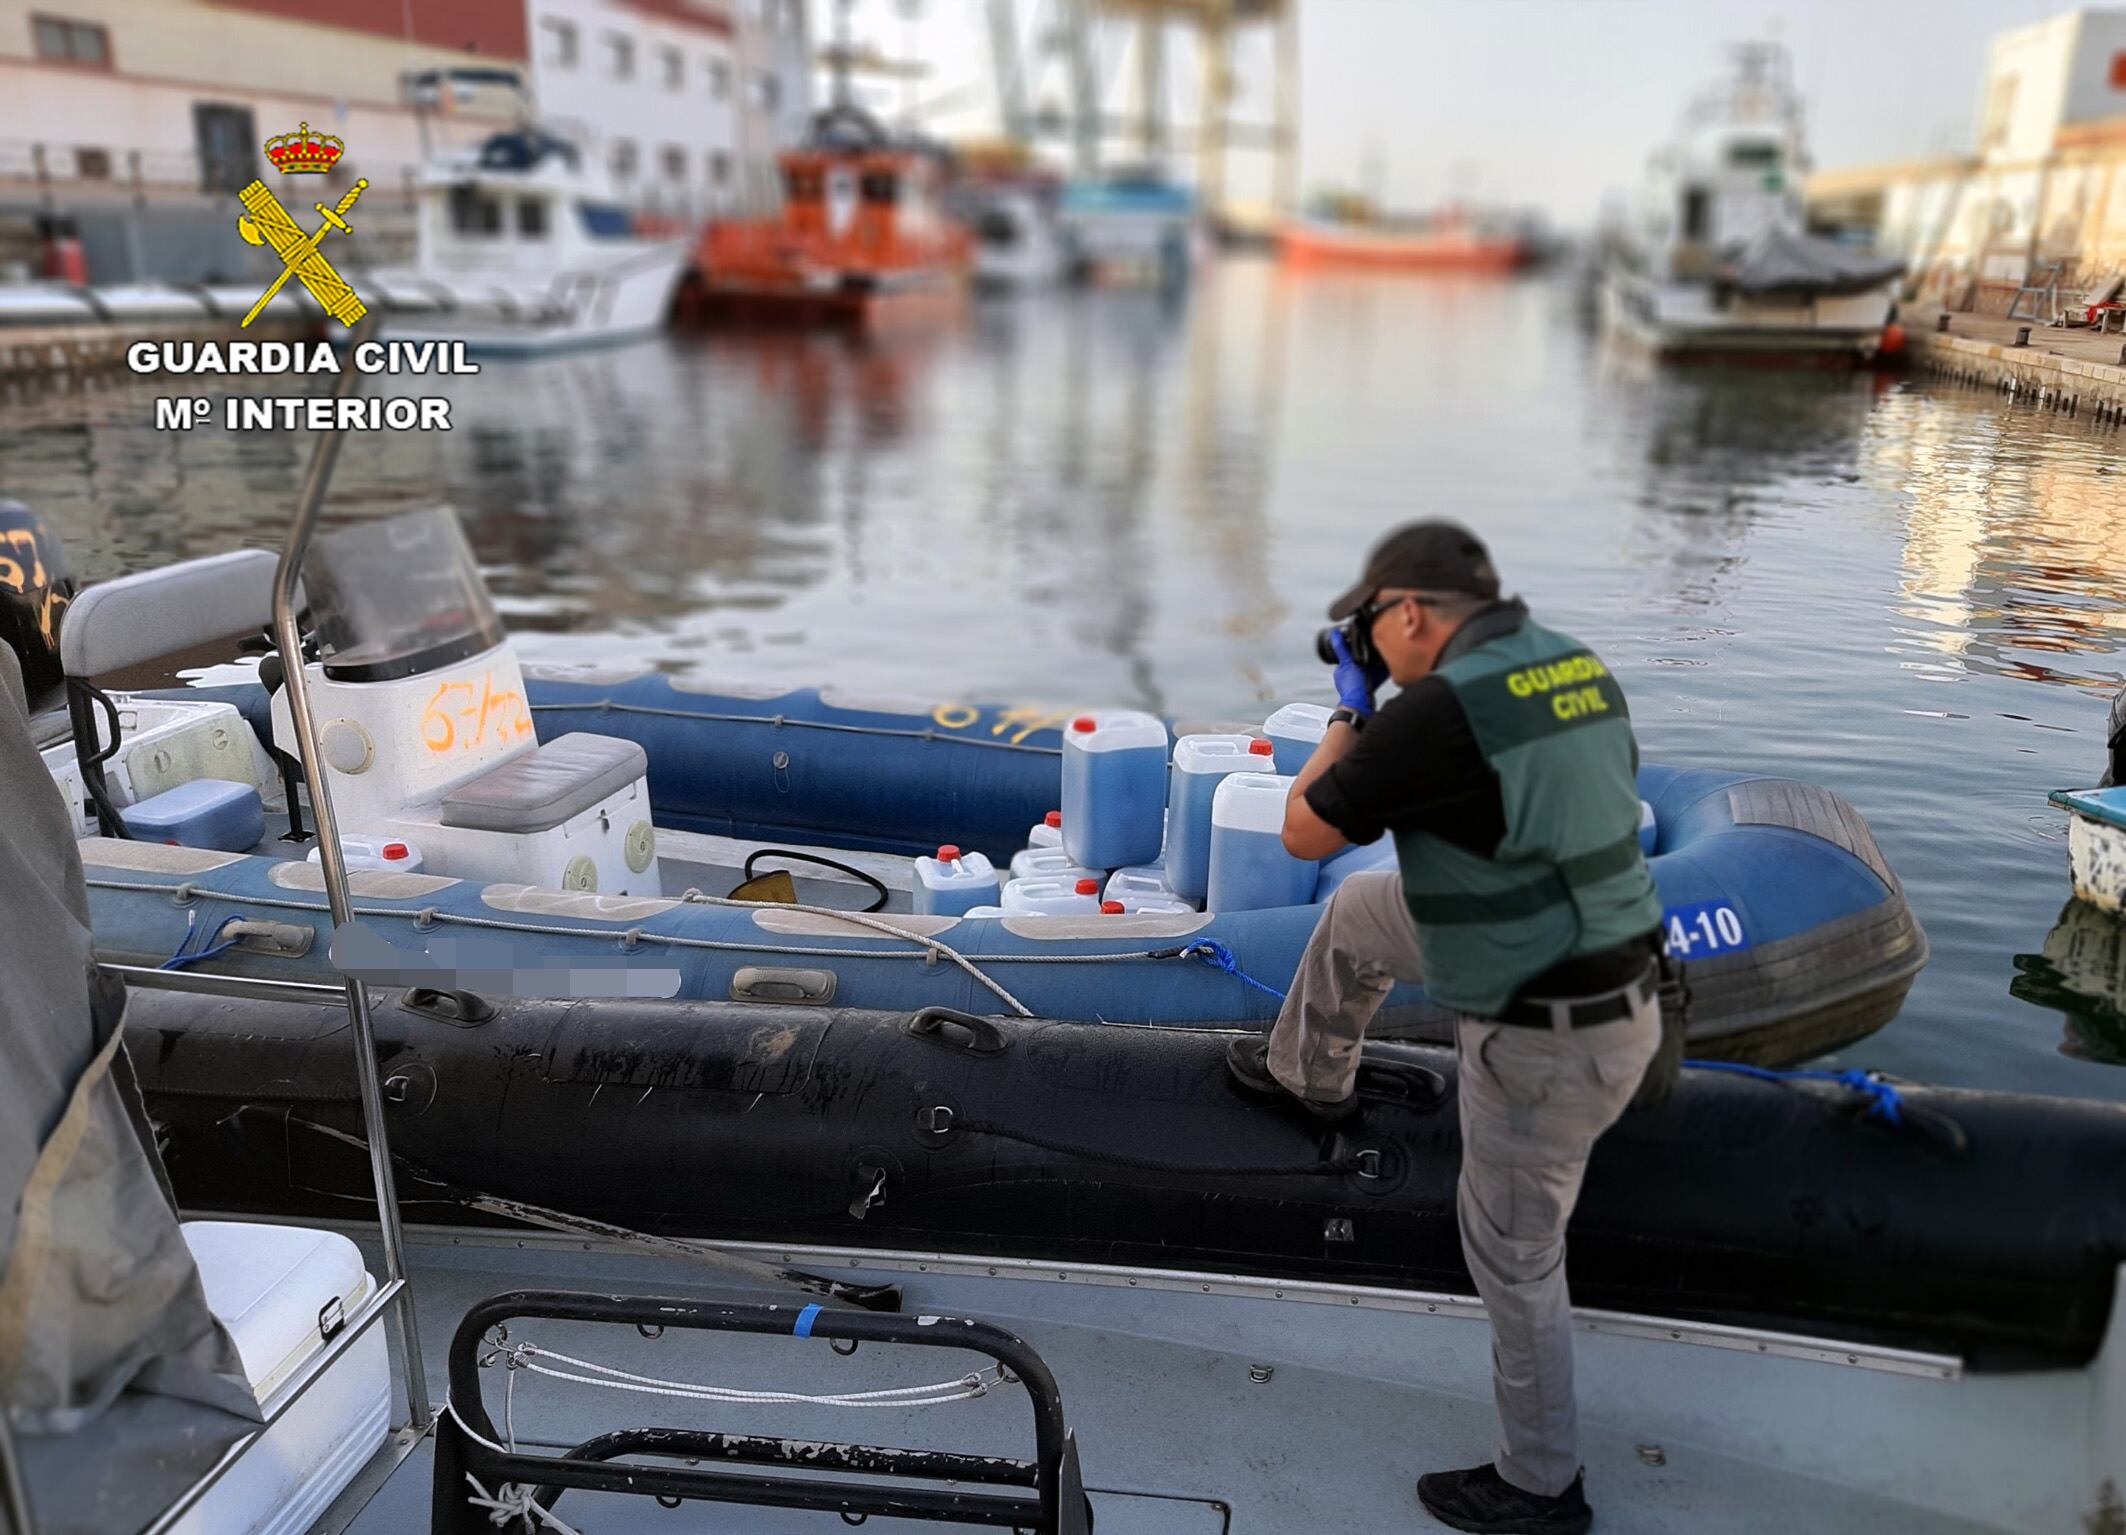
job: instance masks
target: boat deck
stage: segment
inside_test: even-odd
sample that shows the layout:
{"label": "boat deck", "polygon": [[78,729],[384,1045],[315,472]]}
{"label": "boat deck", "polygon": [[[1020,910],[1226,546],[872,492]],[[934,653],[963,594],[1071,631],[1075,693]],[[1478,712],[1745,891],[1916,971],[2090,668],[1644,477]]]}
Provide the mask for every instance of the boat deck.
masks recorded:
{"label": "boat deck", "polygon": [[[1271,1327],[1234,1327],[1222,1344],[1172,1336],[1155,1298],[1080,1287],[1076,1306],[1056,1307],[1053,1285],[904,1272],[875,1274],[907,1284],[907,1310],[979,1316],[1024,1335],[1056,1373],[1101,1535],[1258,1535],[1307,1530],[1382,1532],[1438,1529],[1413,1496],[1418,1473],[1488,1459],[1492,1417],[1489,1393],[1460,1389],[1479,1380],[1488,1339],[1479,1314],[1428,1323],[1434,1368],[1403,1375],[1393,1346],[1375,1356],[1366,1341],[1382,1316],[1303,1305]],[[1663,1434],[1699,1349],[1669,1349],[1683,1370],[1652,1368],[1633,1388],[1649,1404],[1642,1425],[1595,1409],[1581,1428],[1589,1489],[1602,1529],[1615,1532],[1839,1532],[1986,1529],[1943,1513],[1701,1449]],[[517,1372],[512,1409],[519,1445],[544,1453],[620,1426],[649,1423],[1025,1457],[1032,1449],[1032,1415],[1016,1386],[940,1407],[855,1411],[786,1406],[713,1406],[624,1393]],[[806,1298],[788,1290],[742,1292],[659,1258],[549,1237],[415,1234],[411,1255],[430,1396],[443,1398],[449,1337],[462,1313],[485,1296],[516,1288],[586,1289],[788,1303]],[[845,1359],[816,1340],[670,1332],[653,1341],[626,1327],[531,1321],[511,1336],[642,1374],[756,1390],[846,1393],[957,1377],[971,1356],[867,1344]],[[658,1509],[644,1499],[569,1492],[554,1509],[585,1535],[619,1530],[778,1532],[840,1528],[828,1514],[723,1505]],[[426,1528],[433,1445],[405,1435],[335,1508],[320,1529],[387,1535]],[[1794,1360],[1811,1391],[1847,1394],[1900,1377]],[[946,1526],[875,1517],[865,1526],[884,1535]],[[1608,1364],[1600,1338],[1581,1341],[1583,1368]],[[504,1423],[501,1382],[489,1371],[488,1409]],[[1960,1448],[1943,1442],[1933,1452],[1948,1461]],[[1855,1458],[1883,1450],[1856,1441]],[[988,1305],[967,1307],[977,1285]],[[1349,1345],[1323,1348],[1325,1332]],[[374,1476],[398,1460],[379,1489]]]}

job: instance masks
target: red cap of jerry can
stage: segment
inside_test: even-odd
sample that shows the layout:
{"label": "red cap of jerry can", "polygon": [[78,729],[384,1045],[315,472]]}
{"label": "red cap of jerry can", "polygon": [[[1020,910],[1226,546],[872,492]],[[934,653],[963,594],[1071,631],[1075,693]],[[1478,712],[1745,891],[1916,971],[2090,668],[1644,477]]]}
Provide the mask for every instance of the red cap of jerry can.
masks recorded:
{"label": "red cap of jerry can", "polygon": [[938,862],[951,862],[959,860],[961,856],[961,850],[956,845],[947,844],[938,846],[936,857]]}
{"label": "red cap of jerry can", "polygon": [[384,844],[380,850],[380,857],[388,861],[397,861],[406,859],[410,856],[408,846],[402,842],[395,841]]}
{"label": "red cap of jerry can", "polygon": [[1256,738],[1251,740],[1248,747],[1249,753],[1255,755],[1271,755],[1275,752],[1273,744],[1267,739]]}
{"label": "red cap of jerry can", "polygon": [[1090,715],[1081,715],[1074,719],[1071,727],[1074,732],[1089,733],[1096,729],[1096,720]]}
{"label": "red cap of jerry can", "polygon": [[1075,893],[1082,895],[1097,893],[1100,887],[1098,880],[1091,878],[1081,878],[1075,882]]}
{"label": "red cap of jerry can", "polygon": [[1100,909],[1103,914],[1122,914],[1125,909],[1122,902],[1115,900],[1106,900],[1101,903]]}
{"label": "red cap of jerry can", "polygon": [[1060,828],[1062,821],[1062,815],[1060,810],[1051,810],[1045,813],[1043,820],[1045,825],[1051,828]]}

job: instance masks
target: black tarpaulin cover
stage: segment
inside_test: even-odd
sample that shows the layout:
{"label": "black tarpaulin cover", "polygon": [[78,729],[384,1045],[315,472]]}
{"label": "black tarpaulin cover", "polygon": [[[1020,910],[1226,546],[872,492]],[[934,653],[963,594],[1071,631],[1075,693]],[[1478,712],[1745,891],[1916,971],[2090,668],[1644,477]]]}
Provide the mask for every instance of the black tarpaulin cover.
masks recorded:
{"label": "black tarpaulin cover", "polygon": [[1904,272],[1903,261],[1788,229],[1768,229],[1744,246],[1726,265],[1721,276],[1726,283],[1743,294],[1812,296],[1857,294],[1881,286]]}

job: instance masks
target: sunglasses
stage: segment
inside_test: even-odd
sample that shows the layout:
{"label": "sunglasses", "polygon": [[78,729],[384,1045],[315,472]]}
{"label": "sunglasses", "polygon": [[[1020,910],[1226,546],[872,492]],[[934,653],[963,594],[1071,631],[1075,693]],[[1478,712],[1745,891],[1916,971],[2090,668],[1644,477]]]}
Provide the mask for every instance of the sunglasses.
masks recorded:
{"label": "sunglasses", "polygon": [[1361,605],[1353,614],[1354,621],[1364,629],[1369,630],[1382,615],[1405,603],[1413,603],[1425,607],[1437,607],[1441,604],[1435,599],[1413,593],[1390,597],[1379,597]]}

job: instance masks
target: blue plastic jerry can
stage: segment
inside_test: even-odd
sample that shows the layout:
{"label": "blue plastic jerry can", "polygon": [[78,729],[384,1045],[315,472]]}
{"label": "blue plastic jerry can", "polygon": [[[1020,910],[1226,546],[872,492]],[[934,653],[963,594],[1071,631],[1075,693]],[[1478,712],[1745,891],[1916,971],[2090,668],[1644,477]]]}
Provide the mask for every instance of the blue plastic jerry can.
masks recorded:
{"label": "blue plastic jerry can", "polygon": [[1092,869],[1111,869],[1159,860],[1163,835],[1169,738],[1163,723],[1151,714],[1127,710],[1107,710],[1077,715],[1063,734],[1061,832],[1063,846],[1075,864]]}

